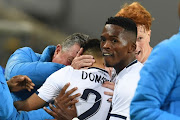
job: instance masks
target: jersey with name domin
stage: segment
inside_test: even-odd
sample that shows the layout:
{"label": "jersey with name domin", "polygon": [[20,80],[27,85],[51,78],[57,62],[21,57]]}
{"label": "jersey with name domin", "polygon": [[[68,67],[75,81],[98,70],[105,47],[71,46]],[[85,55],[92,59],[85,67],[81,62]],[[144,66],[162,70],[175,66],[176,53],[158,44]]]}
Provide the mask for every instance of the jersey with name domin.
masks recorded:
{"label": "jersey with name domin", "polygon": [[47,102],[51,102],[59,93],[66,83],[70,82],[70,86],[67,90],[67,91],[75,87],[78,87],[78,90],[73,93],[72,95],[77,93],[81,93],[81,95],[78,99],[79,101],[76,105],[77,112],[79,120],[87,120],[85,119],[92,120],[105,120],[108,114],[109,108],[110,108],[110,104],[107,100],[111,97],[104,94],[104,91],[112,92],[111,90],[101,86],[106,81],[111,81],[111,79],[107,71],[99,68],[93,67],[86,69],[77,70],[72,68],[70,65],[59,70],[48,77],[46,81],[43,85],[38,91],[38,96],[42,99]]}

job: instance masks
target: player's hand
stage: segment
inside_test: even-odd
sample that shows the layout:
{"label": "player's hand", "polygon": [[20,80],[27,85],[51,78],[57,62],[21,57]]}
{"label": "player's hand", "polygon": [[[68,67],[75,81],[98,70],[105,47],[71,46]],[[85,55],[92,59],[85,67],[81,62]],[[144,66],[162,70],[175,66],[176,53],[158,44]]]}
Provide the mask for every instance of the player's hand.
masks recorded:
{"label": "player's hand", "polygon": [[51,110],[48,109],[44,107],[44,110],[54,117],[55,119],[60,120],[72,120],[72,118],[77,117],[77,114],[75,104],[76,102],[77,104],[78,100],[74,99],[80,96],[80,94],[79,93],[72,96],[69,95],[73,93],[73,92],[77,90],[77,88],[76,87],[72,89],[65,93],[65,92],[69,86],[71,84],[69,83],[65,85],[58,96],[55,100],[55,107],[52,105],[51,104],[49,105]]}
{"label": "player's hand", "polygon": [[109,73],[110,77],[112,77],[113,69],[113,67],[105,67],[105,70]]}
{"label": "player's hand", "polygon": [[[114,86],[115,86],[114,82],[111,82],[108,81],[104,82],[104,84],[102,86],[110,89],[114,91]],[[113,92],[109,92],[105,91],[104,94],[106,95],[113,96]],[[111,102],[112,102],[112,98],[109,98],[108,101]]]}
{"label": "player's hand", "polygon": [[30,92],[33,88],[34,89],[35,84],[31,82],[33,81],[28,77],[24,75],[18,75],[11,78],[11,79],[7,81],[8,86],[11,92],[17,92],[21,90],[26,89]]}
{"label": "player's hand", "polygon": [[81,55],[83,52],[83,48],[81,48],[79,52],[78,52],[76,56],[73,60],[71,64],[71,66],[75,69],[79,69],[85,67],[89,67],[96,61],[94,60],[92,55]]}

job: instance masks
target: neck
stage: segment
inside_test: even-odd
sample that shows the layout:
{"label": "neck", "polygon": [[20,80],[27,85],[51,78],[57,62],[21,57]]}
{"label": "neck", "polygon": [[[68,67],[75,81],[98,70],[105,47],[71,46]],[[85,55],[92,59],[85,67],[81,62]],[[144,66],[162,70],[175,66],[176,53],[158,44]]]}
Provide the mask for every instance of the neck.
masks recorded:
{"label": "neck", "polygon": [[127,66],[136,59],[135,56],[132,55],[131,57],[125,60],[122,60],[119,64],[114,66],[114,70],[115,69],[117,74],[118,74]]}
{"label": "neck", "polygon": [[103,69],[105,69],[104,60],[102,59],[95,59],[95,64],[94,62],[92,66],[89,67],[95,67]]}

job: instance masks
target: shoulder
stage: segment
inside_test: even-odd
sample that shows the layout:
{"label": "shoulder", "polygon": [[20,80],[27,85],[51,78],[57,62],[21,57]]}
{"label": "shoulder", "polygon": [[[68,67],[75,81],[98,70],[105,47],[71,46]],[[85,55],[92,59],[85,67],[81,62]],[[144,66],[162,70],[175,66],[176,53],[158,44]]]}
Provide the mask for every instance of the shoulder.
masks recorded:
{"label": "shoulder", "polygon": [[21,55],[26,56],[30,56],[28,57],[35,55],[35,52],[31,49],[33,48],[27,47],[22,47],[24,48],[20,48],[15,51],[11,56],[12,57],[17,56],[15,57],[19,56],[23,56]]}
{"label": "shoulder", "polygon": [[60,77],[65,76],[67,76],[65,75],[70,74],[74,71],[73,67],[69,66],[66,66],[58,70],[52,74],[51,73],[50,77],[57,76],[62,76]]}
{"label": "shoulder", "polygon": [[121,86],[127,86],[131,85],[132,86],[136,86],[140,78],[140,72],[143,66],[143,64],[139,62],[135,63],[134,65],[130,66],[131,67],[127,69],[125,74],[123,75],[121,75],[117,76],[117,81],[120,85]]}
{"label": "shoulder", "polygon": [[20,48],[15,51],[27,52],[33,52],[31,51],[35,52],[31,49],[33,48],[27,47],[22,47],[24,48]]}
{"label": "shoulder", "polygon": [[[53,73],[48,77],[46,81],[49,82],[54,83],[52,84],[57,84],[58,82],[58,84],[62,83],[66,83],[69,79],[70,75],[71,76],[73,69],[71,66],[67,66],[63,68],[62,68],[57,71]],[[62,82],[59,82],[60,81]]]}
{"label": "shoulder", "polygon": [[128,69],[126,75],[125,73],[125,77],[130,78],[135,77],[135,76],[139,77],[140,70],[141,70],[144,65],[138,61],[136,61],[138,62],[133,65]]}

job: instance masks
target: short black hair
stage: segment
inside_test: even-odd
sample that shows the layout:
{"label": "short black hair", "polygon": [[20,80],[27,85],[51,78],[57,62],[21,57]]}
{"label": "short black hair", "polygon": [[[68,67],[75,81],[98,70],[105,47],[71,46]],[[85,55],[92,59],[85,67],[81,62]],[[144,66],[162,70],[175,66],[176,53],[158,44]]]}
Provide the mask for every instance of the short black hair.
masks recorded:
{"label": "short black hair", "polygon": [[123,28],[128,31],[134,32],[136,35],[137,38],[137,30],[136,23],[132,20],[128,18],[122,17],[110,17],[109,19],[108,17],[108,21],[104,24],[107,25],[105,24],[110,24],[117,25]]}
{"label": "short black hair", "polygon": [[102,55],[101,49],[100,46],[100,40],[98,39],[90,39],[87,41],[86,42],[83,48],[83,53],[87,54],[92,55],[95,57],[101,57]]}

